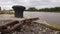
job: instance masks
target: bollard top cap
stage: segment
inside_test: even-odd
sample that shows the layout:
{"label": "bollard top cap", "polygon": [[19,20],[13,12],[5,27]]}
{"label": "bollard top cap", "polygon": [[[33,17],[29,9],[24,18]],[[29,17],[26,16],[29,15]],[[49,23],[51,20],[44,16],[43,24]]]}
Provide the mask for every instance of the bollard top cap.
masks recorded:
{"label": "bollard top cap", "polygon": [[23,6],[17,5],[15,5],[11,7],[15,10],[23,10],[27,9]]}
{"label": "bollard top cap", "polygon": [[23,6],[17,5],[15,5],[11,8],[21,8],[25,9],[25,7]]}

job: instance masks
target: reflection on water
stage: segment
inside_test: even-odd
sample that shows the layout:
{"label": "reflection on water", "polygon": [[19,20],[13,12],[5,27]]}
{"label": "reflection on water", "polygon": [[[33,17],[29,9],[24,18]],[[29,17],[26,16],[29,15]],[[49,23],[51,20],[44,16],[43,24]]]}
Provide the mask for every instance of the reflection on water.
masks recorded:
{"label": "reflection on water", "polygon": [[56,24],[60,25],[60,13],[55,13],[51,12],[53,13],[49,12],[24,12],[24,17],[38,17],[42,20],[44,20],[51,24]]}

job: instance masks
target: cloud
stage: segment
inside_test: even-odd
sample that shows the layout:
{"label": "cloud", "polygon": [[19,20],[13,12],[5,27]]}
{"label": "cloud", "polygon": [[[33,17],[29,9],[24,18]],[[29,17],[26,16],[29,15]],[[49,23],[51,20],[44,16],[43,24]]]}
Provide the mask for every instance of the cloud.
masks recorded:
{"label": "cloud", "polygon": [[33,7],[40,8],[53,7],[60,6],[60,0],[0,0],[0,5],[2,8],[11,9],[12,6],[15,5],[22,5],[26,7]]}
{"label": "cloud", "polygon": [[52,7],[56,7],[60,6],[60,0],[31,0],[30,3],[30,5],[38,8],[47,8],[48,6],[48,8]]}

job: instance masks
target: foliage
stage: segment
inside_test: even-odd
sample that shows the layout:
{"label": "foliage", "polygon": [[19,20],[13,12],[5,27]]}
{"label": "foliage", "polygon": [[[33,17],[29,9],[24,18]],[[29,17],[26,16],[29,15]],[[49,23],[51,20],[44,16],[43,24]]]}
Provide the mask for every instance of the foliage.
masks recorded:
{"label": "foliage", "polygon": [[31,7],[26,10],[27,11],[36,11],[38,10],[34,7]]}
{"label": "foliage", "polygon": [[1,8],[0,6],[0,10],[1,12]]}
{"label": "foliage", "polygon": [[45,12],[60,12],[60,7],[48,8],[38,9],[34,7],[31,7],[26,10],[27,11],[34,11]]}
{"label": "foliage", "polygon": [[56,7],[52,8],[49,8],[39,9],[39,11],[43,11],[50,12],[60,12],[60,7]]}

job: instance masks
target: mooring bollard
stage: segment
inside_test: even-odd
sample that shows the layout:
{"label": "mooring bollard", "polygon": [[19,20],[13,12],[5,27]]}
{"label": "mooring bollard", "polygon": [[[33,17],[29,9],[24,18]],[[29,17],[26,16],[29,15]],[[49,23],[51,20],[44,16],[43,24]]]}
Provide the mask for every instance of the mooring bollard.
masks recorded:
{"label": "mooring bollard", "polygon": [[23,6],[16,5],[12,7],[15,12],[15,17],[19,18],[23,18],[23,12],[25,9],[25,7]]}

